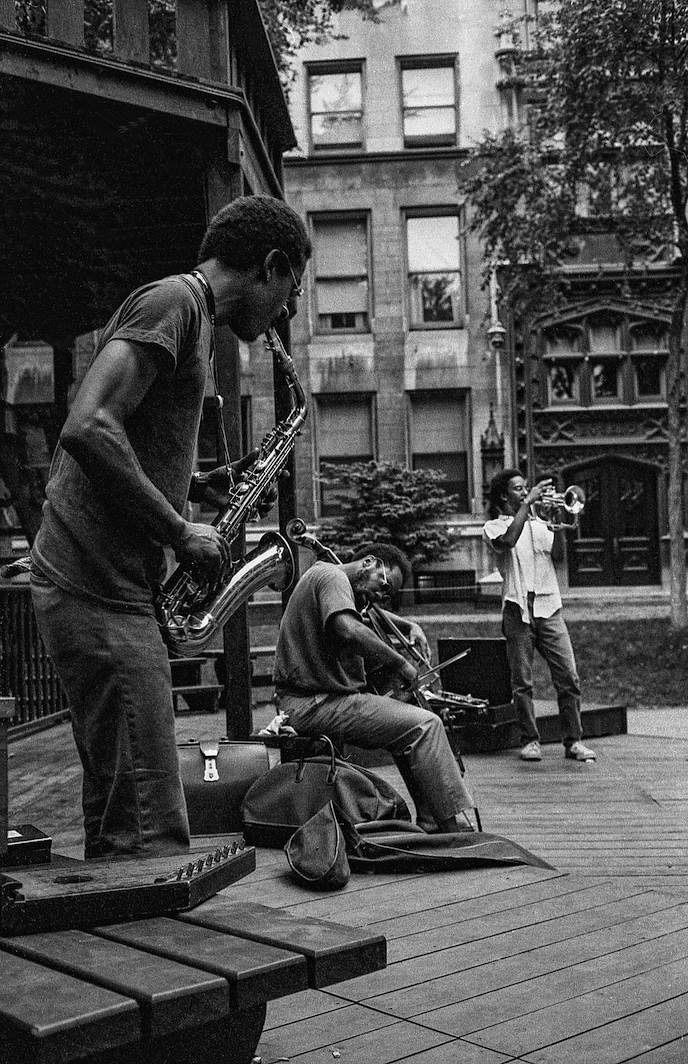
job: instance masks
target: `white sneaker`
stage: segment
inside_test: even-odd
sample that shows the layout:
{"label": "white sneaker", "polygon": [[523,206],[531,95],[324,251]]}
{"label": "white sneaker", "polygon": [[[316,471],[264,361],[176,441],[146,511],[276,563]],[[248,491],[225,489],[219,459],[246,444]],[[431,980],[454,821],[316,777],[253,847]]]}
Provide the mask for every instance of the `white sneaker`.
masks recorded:
{"label": "white sneaker", "polygon": [[542,758],[540,744],[537,740],[533,740],[523,746],[520,752],[520,759],[527,761],[540,761]]}
{"label": "white sneaker", "polygon": [[581,741],[576,741],[569,747],[565,749],[565,758],[581,761],[596,761],[596,755],[594,751],[584,745]]}

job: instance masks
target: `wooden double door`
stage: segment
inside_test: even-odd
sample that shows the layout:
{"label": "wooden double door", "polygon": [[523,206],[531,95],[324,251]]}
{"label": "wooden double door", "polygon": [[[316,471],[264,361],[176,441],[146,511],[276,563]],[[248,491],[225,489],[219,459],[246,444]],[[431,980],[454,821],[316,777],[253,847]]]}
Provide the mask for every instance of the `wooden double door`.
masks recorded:
{"label": "wooden double door", "polygon": [[577,533],[568,537],[569,582],[571,586],[626,586],[656,584],[661,581],[657,493],[657,471],[651,467],[621,458],[608,458],[571,468],[564,473],[565,485],[578,484],[586,491],[586,503]]}

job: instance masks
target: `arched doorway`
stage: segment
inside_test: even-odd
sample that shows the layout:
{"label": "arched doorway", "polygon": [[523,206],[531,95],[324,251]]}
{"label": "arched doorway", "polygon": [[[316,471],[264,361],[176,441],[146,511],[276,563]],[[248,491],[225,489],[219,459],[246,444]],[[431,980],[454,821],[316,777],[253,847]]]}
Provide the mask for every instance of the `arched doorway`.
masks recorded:
{"label": "arched doorway", "polygon": [[564,472],[565,485],[578,484],[586,491],[586,504],[576,535],[568,537],[569,586],[624,586],[658,584],[661,579],[658,522],[657,487],[658,471],[651,466],[619,457],[610,457],[571,467]]}

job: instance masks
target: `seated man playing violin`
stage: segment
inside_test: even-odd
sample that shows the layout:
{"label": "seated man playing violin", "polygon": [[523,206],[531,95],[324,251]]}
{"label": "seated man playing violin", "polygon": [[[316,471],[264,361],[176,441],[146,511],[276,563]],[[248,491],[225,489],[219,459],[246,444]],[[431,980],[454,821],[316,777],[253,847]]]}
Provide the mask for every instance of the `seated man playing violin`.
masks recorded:
{"label": "seated man playing violin", "polygon": [[[398,675],[402,687],[411,688],[419,672],[398,650],[364,623],[361,611],[367,603],[389,599],[399,591],[411,573],[408,559],[395,548],[382,545],[361,557],[338,566],[319,560],[303,574],[291,596],[280,625],[275,658],[276,701],[280,711],[288,715],[290,725],[301,735],[327,734],[334,742],[354,744],[365,749],[385,749],[394,757],[415,805],[418,825],[427,831],[472,830],[464,811],[475,807],[449,743],[441,717],[431,711],[386,695],[370,693],[366,674],[382,666]],[[424,657],[429,657],[427,641],[418,625],[391,614],[406,638],[418,646]]]}

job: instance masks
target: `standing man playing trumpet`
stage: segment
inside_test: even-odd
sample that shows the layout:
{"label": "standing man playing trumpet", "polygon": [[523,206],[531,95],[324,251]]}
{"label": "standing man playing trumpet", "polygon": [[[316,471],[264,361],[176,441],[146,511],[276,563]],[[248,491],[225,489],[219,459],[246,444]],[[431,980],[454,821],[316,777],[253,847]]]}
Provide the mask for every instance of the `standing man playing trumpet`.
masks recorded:
{"label": "standing man playing trumpet", "polygon": [[563,545],[563,534],[560,526],[555,530],[532,513],[533,504],[552,493],[552,479],[544,479],[530,489],[518,469],[504,469],[492,479],[489,495],[489,519],[484,526],[483,538],[495,555],[498,568],[503,578],[502,605],[502,629],[506,640],[513,695],[521,731],[521,760],[540,761],[542,756],[533,700],[532,668],[536,649],[547,663],[557,694],[562,739],[566,758],[578,761],[595,761],[596,754],[581,742],[580,684],[570,637],[562,613],[562,602],[553,561],[553,553],[558,557]]}

